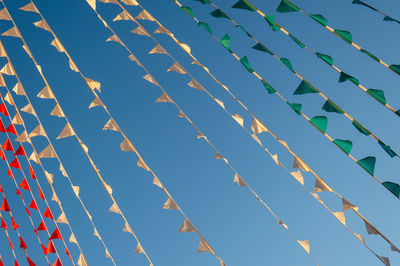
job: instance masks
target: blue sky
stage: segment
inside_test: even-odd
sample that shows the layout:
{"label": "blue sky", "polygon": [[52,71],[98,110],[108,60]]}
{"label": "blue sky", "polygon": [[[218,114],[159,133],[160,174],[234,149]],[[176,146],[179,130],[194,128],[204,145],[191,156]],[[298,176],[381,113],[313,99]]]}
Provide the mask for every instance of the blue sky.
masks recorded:
{"label": "blue sky", "polygon": [[[128,54],[118,44],[104,42],[110,35],[84,0],[58,1],[40,0],[35,3],[68,51],[81,71],[88,77],[100,81],[102,85],[101,97],[116,120],[192,222],[222,259],[229,265],[313,265],[312,261],[304,251],[246,189],[233,183],[234,173],[220,160],[215,160],[215,152],[202,140],[196,140],[197,133],[190,124],[178,117],[176,107],[167,103],[153,103],[163,92],[142,78],[146,73],[127,58]],[[111,22],[121,10],[115,5],[98,3],[98,11],[170,95],[241,175],[285,222],[299,240],[309,240],[312,254],[321,265],[381,265],[378,260],[286,172],[277,166],[240,127],[203,93],[186,85],[191,78],[167,70],[174,62],[165,55],[147,55],[155,45],[151,39],[129,33],[137,26],[132,22]],[[40,16],[18,10],[27,1],[4,0],[76,132],[88,147],[91,155],[106,181],[113,189],[113,195],[155,265],[219,265],[211,254],[196,254],[199,239],[194,234],[177,232],[184,219],[177,211],[161,209],[167,197],[159,188],[153,185],[151,174],[136,166],[137,156],[119,151],[122,138],[118,133],[101,130],[108,118],[101,108],[87,109],[93,97],[81,78],[69,69],[66,58],[49,45],[53,38],[49,33],[33,26]],[[398,201],[303,119],[299,117],[275,95],[268,95],[258,80],[247,72],[229,53],[171,1],[148,0],[139,2],[181,41],[189,45],[193,54],[276,134],[288,142],[292,149],[338,192],[360,208],[360,212],[395,244],[400,245]],[[146,265],[145,256],[133,253],[137,244],[130,235],[122,231],[123,221],[118,215],[106,212],[112,204],[75,139],[71,138],[55,140],[65,124],[63,120],[49,115],[54,106],[53,101],[35,98],[44,85],[32,62],[23,50],[21,40],[1,37],[27,92],[73,183],[80,186],[80,195],[92,216],[100,234],[118,265]],[[351,83],[338,83],[338,74],[306,50],[297,46],[280,32],[272,32],[262,18],[254,13],[229,8],[236,2],[215,0],[219,6],[278,55],[289,58],[297,71],[395,150],[400,150],[397,139],[400,128],[399,119]],[[292,102],[303,103],[303,112],[309,116],[324,115],[328,116],[328,133],[335,138],[350,139],[353,143],[353,155],[358,159],[371,155],[378,157],[374,173],[384,181],[400,182],[398,158],[391,158],[370,138],[360,134],[343,116],[322,111],[323,101],[316,95],[292,96],[300,81],[273,58],[249,48],[255,44],[227,20],[219,20],[207,15],[214,9],[196,1],[182,0],[181,4],[191,6],[197,18],[209,24],[217,36],[231,35],[231,48],[240,56],[247,55],[253,68]],[[300,13],[275,13],[279,0],[270,1],[252,0],[255,5],[268,14],[274,14],[278,22],[314,50],[331,55],[342,70],[358,78],[365,87],[384,90],[389,103],[399,110],[399,76],[378,64]],[[350,0],[330,1],[298,1],[294,2],[308,12],[324,14],[332,27],[352,31],[354,41],[389,63],[400,64],[398,51],[399,24],[382,21],[382,16],[363,7],[352,5]],[[59,172],[55,160],[43,159],[46,169],[55,174],[54,185],[69,221],[90,265],[111,265],[86,216],[66,180]],[[166,35],[155,34],[156,38],[191,74],[232,112],[241,114],[245,119],[245,126],[250,129],[251,119],[239,106]],[[1,182],[23,236],[29,247],[28,252],[37,265],[46,264],[21,202],[15,193],[15,187],[6,173],[5,163],[0,163]],[[399,265],[400,259],[384,241],[375,236],[367,235],[363,222],[352,213],[346,212],[347,223],[355,232],[363,235],[368,243],[379,255],[389,257],[393,265]],[[267,134],[263,133],[259,138],[286,165],[291,166],[293,158]],[[394,17],[400,7],[395,1],[371,1],[370,4]],[[4,233],[0,233],[0,252],[7,266],[12,264],[12,257]],[[51,191],[40,168],[33,164],[47,199],[51,199]],[[341,211],[341,202],[324,192],[320,195],[334,211]],[[27,265],[14,232],[10,232],[21,265]],[[29,131],[37,125],[29,114],[22,114]],[[46,145],[43,137],[36,137],[32,140],[40,152]],[[155,23],[143,21],[142,25],[151,33],[158,27]],[[309,188],[313,188],[314,176],[304,173],[305,183]],[[26,103],[23,97],[12,94],[17,105],[22,108]],[[77,260],[79,253],[75,245],[69,245],[72,257]],[[60,224],[64,238],[70,238],[67,226]],[[10,28],[10,22],[0,21],[0,31]],[[52,201],[53,216],[57,217],[61,213]],[[32,211],[32,218],[37,226],[40,222],[38,215]],[[136,16],[141,10],[132,6],[129,11]],[[15,78],[7,78],[6,82],[12,89]],[[31,199],[29,194],[22,191],[28,205]],[[41,241],[48,243],[45,234],[40,232]],[[56,247],[63,253],[60,241],[56,241]],[[38,199],[39,208],[44,212],[44,204]],[[62,262],[68,265],[66,256],[62,255]],[[26,160],[20,161],[27,170]],[[54,230],[54,225],[49,224],[49,231]],[[16,174],[17,183],[23,179]],[[54,261],[54,255],[49,255],[50,261]]]}

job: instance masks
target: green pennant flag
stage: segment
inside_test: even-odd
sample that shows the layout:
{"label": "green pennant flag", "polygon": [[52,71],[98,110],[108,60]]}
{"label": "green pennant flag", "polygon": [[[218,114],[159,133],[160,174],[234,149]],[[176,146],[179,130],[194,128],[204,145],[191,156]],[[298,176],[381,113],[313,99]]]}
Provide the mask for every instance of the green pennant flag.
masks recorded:
{"label": "green pennant flag", "polygon": [[362,167],[369,173],[372,175],[374,175],[374,168],[376,160],[376,158],[372,156],[369,156],[357,161],[358,164]]}
{"label": "green pennant flag", "polygon": [[371,132],[369,131],[360,124],[355,120],[353,120],[352,125],[361,133],[367,136],[371,134]]}
{"label": "green pennant flag", "polygon": [[252,47],[254,49],[260,51],[265,52],[271,55],[273,55],[273,53],[263,45],[260,43],[258,43]]}
{"label": "green pennant flag", "polygon": [[228,50],[230,49],[230,44],[231,40],[228,34],[226,34],[220,39],[220,43]]}
{"label": "green pennant flag", "polygon": [[283,64],[293,72],[295,72],[293,67],[289,59],[282,57],[281,56],[280,60]]}
{"label": "green pennant flag", "polygon": [[400,65],[397,65],[393,64],[389,66],[389,68],[396,72],[398,74],[400,74]]}
{"label": "green pennant flag", "polygon": [[240,59],[240,61],[247,70],[251,73],[255,72],[254,71],[250,66],[247,56],[244,56],[244,57]]}
{"label": "green pennant flag", "polygon": [[266,89],[269,94],[273,94],[276,93],[276,90],[268,83],[263,79],[261,80],[263,84],[263,85]]}
{"label": "green pennant flag", "polygon": [[322,59],[324,61],[330,65],[333,65],[333,60],[331,56],[325,54],[319,53],[317,52],[316,54],[318,58]]}
{"label": "green pennant flag", "polygon": [[388,16],[385,16],[383,20],[385,21],[396,22],[400,24],[400,21],[396,19],[392,18]]}
{"label": "green pennant flag", "polygon": [[280,25],[279,27],[274,21],[274,16],[272,15],[270,16],[265,16],[264,18],[267,22],[270,27],[273,31],[276,31],[280,29]]}
{"label": "green pennant flag", "polygon": [[234,27],[239,27],[248,37],[252,38],[253,36],[249,33],[247,31],[242,25],[237,25]]}
{"label": "green pennant flag", "polygon": [[374,60],[378,62],[380,62],[379,58],[378,58],[371,53],[363,49],[360,50],[360,51],[368,56]]}
{"label": "green pennant flag", "polygon": [[359,79],[354,78],[353,76],[349,75],[342,71],[341,73],[340,71],[339,83],[344,82],[348,80],[350,80],[350,81],[358,86],[360,84],[358,80]]}
{"label": "green pennant flag", "polygon": [[305,44],[304,44],[295,37],[293,35],[289,34],[289,36],[296,44],[302,48],[305,48]]}
{"label": "green pennant flag", "polygon": [[352,147],[352,142],[349,140],[334,139],[336,140],[332,141],[343,150],[346,154],[350,154]]}
{"label": "green pennant flag", "polygon": [[296,6],[289,2],[285,0],[282,0],[279,5],[277,9],[276,10],[277,12],[281,13],[292,12],[296,12],[300,10],[296,7]]}
{"label": "green pennant flag", "polygon": [[198,24],[199,27],[202,27],[206,30],[211,34],[212,34],[212,31],[209,25],[206,23],[199,21]]}
{"label": "green pennant flag", "polygon": [[400,109],[395,112],[398,116],[400,116]]}
{"label": "green pennant flag", "polygon": [[303,80],[301,82],[293,94],[296,95],[302,95],[312,93],[318,93],[318,91],[312,87],[309,83]]}
{"label": "green pennant flag", "polygon": [[391,150],[390,146],[384,144],[383,142],[379,141],[378,142],[379,144],[388,155],[392,158],[396,156],[396,153],[392,150]]}
{"label": "green pennant flag", "polygon": [[384,95],[384,91],[380,90],[373,89],[369,89],[368,88],[367,93],[370,95],[380,102],[384,105],[386,104],[386,99]]}
{"label": "green pennant flag", "polygon": [[229,19],[229,15],[228,17],[222,10],[218,9],[215,10],[210,13],[210,15],[216,18],[225,18]]}
{"label": "green pennant flag", "polygon": [[397,197],[399,198],[400,196],[400,185],[389,181],[385,181],[387,182],[383,182],[382,185],[383,185],[392,193]]}
{"label": "green pennant flag", "polygon": [[185,11],[189,14],[194,18],[194,13],[191,7],[187,6],[182,6],[181,9]]}
{"label": "green pennant flag", "polygon": [[345,113],[344,112],[343,110],[331,101],[328,99],[324,104],[322,108],[324,110],[327,112],[335,112],[341,114]]}
{"label": "green pennant flag", "polygon": [[349,43],[352,43],[352,34],[348,31],[343,30],[339,30],[335,29],[334,32],[340,37],[344,40]]}
{"label": "green pennant flag", "polygon": [[319,14],[310,14],[310,18],[311,17],[318,22],[324,26],[327,26],[328,22],[328,20],[326,18]]}
{"label": "green pennant flag", "polygon": [[247,1],[245,0],[240,0],[232,6],[232,8],[236,8],[241,9],[252,11],[256,11],[257,9]]}
{"label": "green pennant flag", "polygon": [[327,125],[328,121],[326,116],[316,116],[312,118],[311,117],[310,121],[313,125],[319,129],[322,133],[326,133]]}
{"label": "green pennant flag", "polygon": [[296,113],[296,114],[300,116],[301,114],[301,112],[302,104],[294,103],[287,102],[287,103]]}
{"label": "green pennant flag", "polygon": [[211,4],[210,0],[195,0],[202,3],[203,4]]}

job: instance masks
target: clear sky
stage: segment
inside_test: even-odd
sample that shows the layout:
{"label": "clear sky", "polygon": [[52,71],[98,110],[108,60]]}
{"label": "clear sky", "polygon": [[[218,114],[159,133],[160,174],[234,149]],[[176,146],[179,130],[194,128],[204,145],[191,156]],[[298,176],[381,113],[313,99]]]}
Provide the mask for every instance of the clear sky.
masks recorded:
{"label": "clear sky", "polygon": [[[118,123],[191,221],[227,265],[241,266],[246,265],[314,265],[304,251],[257,201],[246,188],[233,183],[234,172],[221,160],[216,160],[214,151],[202,140],[196,140],[197,132],[188,122],[175,116],[179,113],[171,103],[154,103],[163,91],[141,78],[147,73],[128,59],[128,53],[117,43],[104,41],[111,35],[84,0],[55,1],[35,0],[37,6],[83,73],[88,77],[101,82],[102,89],[100,96]],[[313,198],[283,169],[278,167],[246,133],[205,94],[186,85],[191,78],[167,70],[174,62],[165,55],[147,54],[156,45],[151,39],[130,33],[136,26],[133,21],[111,22],[121,10],[115,5],[98,3],[98,11],[177,103],[247,182],[288,226],[299,240],[309,240],[312,254],[321,265],[381,265],[380,261]],[[87,110],[93,96],[80,77],[69,69],[67,59],[49,44],[53,39],[49,33],[32,25],[39,20],[39,15],[17,10],[28,1],[3,0],[6,4],[49,82],[73,128],[89,149],[90,154],[105,180],[113,189],[113,194],[155,266],[192,266],[219,265],[213,255],[196,253],[199,240],[195,233],[177,233],[184,219],[178,211],[161,209],[168,197],[153,183],[151,174],[136,166],[137,157],[132,153],[124,153],[119,148],[122,138],[118,133],[101,130],[109,118],[100,107]],[[280,138],[287,141],[294,151],[338,192],[360,208],[360,212],[396,245],[400,246],[398,199],[394,197],[275,95],[268,95],[258,80],[247,72],[231,55],[188,15],[177,7],[172,0],[139,0],[141,4],[180,40],[190,46],[193,54]],[[30,59],[22,48],[22,42],[17,38],[1,37],[28,94],[73,183],[80,187],[80,195],[117,265],[148,265],[143,254],[134,254],[136,244],[131,235],[121,230],[124,224],[119,215],[107,212],[112,203],[74,137],[55,141],[65,124],[64,120],[50,115],[55,101],[36,98],[44,84]],[[236,1],[214,0],[218,5],[277,55],[290,59],[295,69],[340,106],[396,151],[400,151],[398,139],[400,119],[351,83],[338,83],[339,74],[309,52],[299,47],[280,32],[273,32],[262,18],[255,13],[230,8]],[[344,116],[320,110],[324,102],[318,95],[292,95],[300,80],[270,56],[250,48],[255,44],[228,21],[208,16],[213,8],[197,1],[181,0],[182,5],[191,6],[197,18],[209,24],[218,38],[228,33],[232,39],[231,48],[240,56],[247,55],[252,67],[292,102],[302,103],[304,113],[309,116],[324,115],[328,117],[328,133],[335,138],[348,139],[353,142],[353,155],[358,159],[368,156],[377,156],[375,173],[381,180],[399,182],[400,158],[391,158],[370,138],[359,133]],[[275,15],[276,21],[313,49],[333,57],[335,65],[357,78],[366,88],[383,89],[389,104],[400,110],[400,77],[361,53],[301,13],[281,13],[274,12],[280,1],[252,0],[262,12]],[[351,0],[324,1],[310,0],[294,0],[306,12],[324,14],[332,28],[350,30],[355,42],[390,64],[400,64],[398,49],[400,24],[382,21],[382,16],[364,7],[351,4]],[[47,170],[55,174],[54,185],[71,226],[90,265],[111,265],[93,231],[89,221],[54,159],[42,159]],[[156,38],[191,74],[232,112],[241,114],[249,130],[252,120],[239,106],[166,35],[154,34]],[[4,163],[0,163],[1,182],[21,232],[28,246],[28,252],[37,265],[46,265],[42,252]],[[367,235],[363,222],[351,212],[346,212],[347,223],[355,232],[364,236],[368,244],[377,254],[390,258],[392,265],[400,265],[399,255],[391,251],[387,243],[377,236]],[[286,165],[291,166],[294,158],[270,136],[264,133],[259,136],[264,145]],[[396,18],[400,8],[399,2],[368,0],[370,4]],[[13,265],[13,259],[4,233],[0,232],[0,253],[6,265]],[[333,211],[341,211],[341,202],[326,192],[319,194]],[[51,199],[51,190],[38,166],[32,163],[47,198]],[[15,233],[9,230],[21,265],[27,265]],[[31,115],[22,113],[29,132],[37,125]],[[32,140],[40,152],[46,145],[44,137],[36,137]],[[305,184],[312,190],[315,178],[304,172]],[[67,243],[74,261],[78,259],[79,251],[73,244]],[[140,22],[151,33],[157,28],[157,24],[147,21]],[[35,183],[29,180],[42,212],[45,204],[39,199]],[[13,94],[16,104],[21,108],[27,104],[24,98]],[[12,22],[0,21],[1,33],[10,28]],[[54,217],[58,217],[60,212],[55,202],[50,202]],[[68,241],[69,231],[66,225],[60,224],[62,234]],[[36,227],[41,221],[33,209],[32,218]],[[140,8],[130,6],[129,10],[134,16],[141,12]],[[17,81],[7,76],[6,81],[11,89]],[[41,240],[47,245],[46,233],[39,232]],[[55,240],[56,248],[63,253],[61,241]],[[28,205],[31,200],[30,194],[22,191]],[[64,253],[61,258],[64,265],[70,265]],[[20,159],[24,170],[28,169],[26,160]],[[19,184],[23,177],[16,172],[16,179]],[[54,230],[54,224],[48,223],[50,232]],[[10,122],[3,115],[5,126]],[[0,92],[4,97],[5,89],[0,87]],[[54,253],[48,257],[54,263]]]}

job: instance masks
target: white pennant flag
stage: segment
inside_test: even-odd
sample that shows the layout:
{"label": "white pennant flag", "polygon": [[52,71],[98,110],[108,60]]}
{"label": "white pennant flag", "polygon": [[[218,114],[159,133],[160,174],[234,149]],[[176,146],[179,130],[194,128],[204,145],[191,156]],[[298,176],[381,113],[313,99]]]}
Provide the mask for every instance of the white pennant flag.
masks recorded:
{"label": "white pennant flag", "polygon": [[21,95],[25,95],[25,92],[21,84],[18,82],[14,87],[12,90],[18,95],[21,96]]}
{"label": "white pennant flag", "polygon": [[235,172],[234,181],[232,181],[236,183],[240,186],[247,186],[246,182],[236,173]]}
{"label": "white pennant flag", "polygon": [[101,238],[96,228],[94,228],[94,232],[93,235],[96,236],[100,241],[101,239]]}
{"label": "white pennant flag", "polygon": [[144,79],[157,86],[159,86],[157,82],[150,74],[145,74],[147,75],[143,76],[143,80]]}
{"label": "white pennant flag", "polygon": [[164,102],[168,102],[173,103],[173,101],[165,91],[155,102],[157,103]]}
{"label": "white pennant flag", "polygon": [[21,36],[19,32],[16,28],[15,25],[14,27],[1,34],[3,36],[7,36],[12,37],[21,38]]}
{"label": "white pennant flag", "polygon": [[262,146],[262,144],[260,140],[256,134],[254,133],[250,135],[252,136],[252,138],[260,145]]}
{"label": "white pennant flag", "polygon": [[106,42],[108,42],[113,41],[118,43],[122,45],[123,45],[122,41],[120,40],[118,36],[114,35],[113,35],[107,39]]}
{"label": "white pennant flag", "polygon": [[58,39],[54,39],[51,43],[51,45],[55,47],[60,53],[65,52],[65,51],[62,45],[59,41]]}
{"label": "white pennant flag", "polygon": [[133,232],[130,226],[126,223],[125,222],[123,229],[124,232],[127,232],[133,235]]}
{"label": "white pennant flag", "polygon": [[111,207],[110,207],[108,211],[114,213],[116,213],[122,215],[122,214],[118,205],[114,202]]}
{"label": "white pennant flag", "polygon": [[232,117],[240,126],[244,127],[244,125],[243,121],[244,121],[240,114],[234,114],[236,115],[232,115]]}
{"label": "white pennant flag", "polygon": [[150,169],[146,164],[140,156],[137,163],[137,166],[146,170],[146,171],[150,171]]}
{"label": "white pennant flag", "polygon": [[0,12],[0,20],[9,20],[10,22],[11,18],[8,13],[6,9],[4,7]]}
{"label": "white pennant flag", "polygon": [[56,158],[56,154],[54,150],[50,144],[46,147],[46,148],[42,150],[43,151],[38,154],[39,158]]}
{"label": "white pennant flag", "polygon": [[33,115],[36,116],[36,114],[31,104],[29,102],[26,106],[21,109],[22,112],[25,112]]}
{"label": "white pennant flag", "polygon": [[186,218],[181,226],[178,231],[179,232],[196,232],[196,230],[189,220]]}
{"label": "white pennant flag", "polygon": [[180,74],[187,74],[186,70],[177,62],[175,62],[167,71],[167,72],[172,71],[174,71]]}
{"label": "white pennant flag", "polygon": [[150,21],[154,21],[154,18],[145,10],[144,10],[136,16],[136,19],[146,20]]}
{"label": "white pennant flag", "polygon": [[138,27],[131,31],[131,32],[139,35],[144,36],[150,37],[150,35],[143,27],[139,25]]}
{"label": "white pennant flag", "polygon": [[97,96],[90,104],[89,107],[89,109],[97,106],[101,106],[105,108],[104,104],[102,102]]}
{"label": "white pennant flag", "polygon": [[180,110],[177,116],[178,117],[182,118],[183,117],[186,115]]}
{"label": "white pennant flag", "polygon": [[77,264],[79,266],[88,266],[88,264],[83,254],[81,253],[78,259]]}
{"label": "white pennant flag", "polygon": [[121,0],[124,4],[133,6],[137,6],[138,4],[136,0]]}
{"label": "white pennant flag", "polygon": [[282,167],[283,166],[278,159],[278,155],[276,154],[271,156],[274,161],[278,166]]}
{"label": "white pennant flag", "polygon": [[294,159],[293,168],[296,169],[300,169],[305,172],[309,172],[310,170],[310,169],[299,157],[295,156]]}
{"label": "white pennant flag", "polygon": [[96,0],[86,0],[89,5],[90,5],[92,9],[96,10]]}
{"label": "white pennant flag", "polygon": [[54,179],[54,177],[53,179],[54,175],[50,173],[45,170],[44,173],[45,171],[45,175],[49,183],[52,184]]}
{"label": "white pennant flag", "polygon": [[0,71],[2,73],[8,75],[16,75],[14,71],[14,70],[9,62],[7,62],[7,63]]}
{"label": "white pennant flag", "polygon": [[184,43],[178,42],[178,45],[182,47],[186,52],[190,54],[191,52],[191,48],[189,47],[190,46]]}
{"label": "white pennant flag", "polygon": [[6,87],[6,83],[5,83],[3,75],[0,75],[0,87]]}
{"label": "white pennant flag", "polygon": [[37,164],[40,164],[39,158],[37,156],[35,152],[32,152],[32,153],[29,158],[29,160],[33,161]]}
{"label": "white pennant flag", "polygon": [[17,125],[23,125],[24,123],[23,119],[22,118],[19,113],[16,113],[13,119],[12,120],[12,124]]}
{"label": "white pennant flag", "polygon": [[155,176],[154,176],[153,180],[153,184],[161,188],[163,188],[163,186],[160,180]]}
{"label": "white pennant flag", "polygon": [[53,93],[50,88],[46,85],[37,95],[38,98],[47,99],[53,99],[55,98]]}
{"label": "white pennant flag", "polygon": [[26,5],[18,9],[29,12],[39,13],[39,12],[33,2],[31,2]]}
{"label": "white pennant flag", "polygon": [[179,209],[177,205],[171,197],[169,197],[163,206],[163,209]]}
{"label": "white pennant flag", "polygon": [[168,54],[164,48],[159,44],[158,44],[148,53],[151,54]]}
{"label": "white pennant flag", "polygon": [[[69,239],[70,244],[71,243],[78,244],[76,239],[73,233],[71,233],[71,235]],[[78,264],[80,259],[79,257]]]}
{"label": "white pennant flag", "polygon": [[56,222],[59,223],[68,224],[68,221],[64,212],[63,211],[57,219]]}
{"label": "white pennant flag", "polygon": [[356,211],[358,211],[358,207],[357,207],[353,204],[344,198],[342,198],[342,211],[344,212],[350,209],[352,209]]}
{"label": "white pennant flag", "polygon": [[60,162],[59,169],[60,171],[64,177],[68,177],[68,176],[62,164]]}
{"label": "white pennant flag", "polygon": [[124,139],[121,144],[120,147],[121,150],[123,151],[127,151],[127,152],[131,151],[135,151],[136,150],[132,144],[126,139]]}
{"label": "white pennant flag", "polygon": [[205,135],[201,132],[199,130],[197,137],[197,139],[201,139],[202,138],[207,139]]}
{"label": "white pennant flag", "polygon": [[69,60],[69,65],[70,69],[76,72],[80,72],[76,65],[75,64],[72,60]]}
{"label": "white pennant flag", "polygon": [[225,107],[224,103],[216,98],[213,98],[221,107],[225,109]]}
{"label": "white pennant flag", "polygon": [[58,204],[62,204],[61,203],[58,197],[55,193],[56,192],[53,192],[52,199],[50,200],[57,202]]}
{"label": "white pennant flag", "polygon": [[315,184],[313,192],[318,192],[316,193],[320,192],[325,191],[331,192],[333,191],[322,179],[317,176],[315,182]]}
{"label": "white pennant flag", "polygon": [[153,33],[156,34],[156,33],[165,34],[172,36],[174,35],[164,27],[162,26],[160,26],[160,27],[156,29]]}
{"label": "white pennant flag", "polygon": [[103,128],[103,130],[109,130],[116,131],[120,131],[120,129],[116,123],[111,117],[109,120]]}
{"label": "white pennant flag", "polygon": [[143,67],[140,61],[132,54],[131,53],[128,57],[130,60],[136,62],[136,63],[138,66]]}
{"label": "white pennant flag", "polygon": [[212,249],[211,248],[206,241],[202,238],[201,237],[200,242],[198,248],[197,253],[208,252],[212,252]]}
{"label": "white pennant flag", "polygon": [[256,118],[254,118],[251,126],[251,130],[256,134],[263,133],[263,132],[267,132],[269,130]]}
{"label": "white pennant flag", "polygon": [[195,80],[193,80],[189,82],[188,85],[193,88],[203,91],[205,91],[205,89]]}
{"label": "white pennant flag", "polygon": [[22,132],[16,139],[16,141],[21,142],[30,142],[30,140],[26,131]]}
{"label": "white pennant flag", "polygon": [[294,172],[290,172],[290,173],[297,181],[303,185],[304,185],[304,179],[300,171],[296,171]]}
{"label": "white pennant flag", "polygon": [[41,125],[40,123],[29,135],[30,139],[31,138],[35,136],[46,136],[46,134],[42,126]]}
{"label": "white pennant flag", "polygon": [[79,194],[80,190],[79,186],[72,186],[74,192],[77,198],[79,198]]}
{"label": "white pennant flag", "polygon": [[121,20],[130,20],[130,17],[129,16],[125,11],[124,9],[121,13],[116,16],[113,20],[113,22]]}
{"label": "white pennant flag", "polygon": [[51,32],[51,29],[45,20],[41,20],[33,23],[36,27],[40,28],[49,32]]}
{"label": "white pennant flag", "polygon": [[105,249],[106,257],[107,258],[112,259],[111,255],[108,250],[109,249]]}
{"label": "white pennant flag", "polygon": [[69,137],[75,135],[75,133],[73,129],[69,123],[67,123],[56,139],[59,139]]}
{"label": "white pennant flag", "polygon": [[298,240],[297,241],[304,249],[308,254],[310,254],[310,250],[309,241],[307,240],[302,241]]}
{"label": "white pennant flag", "polygon": [[23,48],[30,58],[33,59],[33,56],[31,52],[27,46],[26,45],[22,45]]}
{"label": "white pennant flag", "polygon": [[58,117],[65,117],[65,116],[60,106],[56,103],[55,107],[53,109],[50,114],[50,115]]}
{"label": "white pennant flag", "polygon": [[138,241],[137,246],[134,252],[135,253],[143,253],[144,255],[145,252],[140,243]]}
{"label": "white pennant flag", "polygon": [[[5,95],[4,99],[8,104],[13,105],[14,105],[14,102],[10,93],[11,92],[7,92],[6,97]],[[1,87],[1,83],[0,85]]]}
{"label": "white pennant flag", "polygon": [[344,212],[333,212],[334,216],[343,224],[345,225],[346,224],[346,220]]}
{"label": "white pennant flag", "polygon": [[101,92],[101,86],[100,82],[96,81],[86,77],[84,77],[84,79],[89,87],[93,90],[98,90],[96,91]]}

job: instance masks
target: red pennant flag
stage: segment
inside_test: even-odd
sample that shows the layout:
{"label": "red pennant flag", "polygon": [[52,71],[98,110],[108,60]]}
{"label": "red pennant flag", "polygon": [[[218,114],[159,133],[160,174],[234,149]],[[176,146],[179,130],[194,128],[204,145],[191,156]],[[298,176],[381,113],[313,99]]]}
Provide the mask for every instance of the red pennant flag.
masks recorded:
{"label": "red pennant flag", "polygon": [[50,240],[46,249],[46,252],[47,254],[52,253],[56,253],[55,247],[54,246],[51,240]]}
{"label": "red pennant flag", "polygon": [[2,258],[0,258],[0,266],[4,266],[4,264]]}
{"label": "red pennant flag", "polygon": [[30,191],[30,188],[28,183],[26,179],[24,178],[22,182],[20,183],[20,187],[23,189]]}
{"label": "red pennant flag", "polygon": [[63,239],[61,235],[61,233],[60,233],[58,228],[57,227],[50,237],[49,240],[58,239],[64,240]]}
{"label": "red pennant flag", "polygon": [[[15,261],[14,266],[20,266],[17,260],[15,258]],[[3,102],[3,104],[4,104],[4,103]]]}
{"label": "red pennant flag", "polygon": [[[13,179],[14,179],[14,177],[10,168],[7,170],[7,174]],[[4,154],[3,153],[3,155],[4,155]]]}
{"label": "red pennant flag", "polygon": [[[29,264],[29,266],[36,266],[36,264],[28,257],[27,256],[27,260]],[[1,265],[0,264],[0,266],[1,266]]]}
{"label": "red pennant flag", "polygon": [[1,132],[5,133],[6,131],[6,130],[3,123],[1,119],[0,120],[0,132]]}
{"label": "red pennant flag", "polygon": [[2,160],[6,160],[3,150],[0,150],[0,157]]}
{"label": "red pennant flag", "polygon": [[21,236],[19,236],[20,242],[20,248],[23,248],[24,250],[27,249],[27,246],[25,242]]}
{"label": "red pennant flag", "polygon": [[62,264],[59,258],[58,258],[53,265],[54,266],[62,266]]}
{"label": "red pennant flag", "polygon": [[29,206],[30,208],[34,209],[39,210],[37,205],[34,199],[33,199]]}
{"label": "red pennant flag", "polygon": [[14,125],[12,124],[11,124],[6,128],[6,132],[11,133],[17,136],[18,136],[17,132]]}
{"label": "red pennant flag", "polygon": [[22,145],[23,144],[21,144],[14,154],[14,156],[19,155],[26,156],[26,154],[24,149]]}
{"label": "red pennant flag", "polygon": [[17,157],[11,162],[10,166],[14,168],[20,169],[22,172],[22,169],[19,162]]}
{"label": "red pennant flag", "polygon": [[3,193],[4,192],[0,183],[0,192]]}
{"label": "red pennant flag", "polygon": [[25,207],[25,211],[27,212],[28,216],[31,216],[31,214],[27,207]]}
{"label": "red pennant flag", "polygon": [[4,114],[5,116],[9,116],[8,111],[7,113],[6,107],[4,103],[3,102],[0,106],[0,113]]}
{"label": "red pennant flag", "polygon": [[10,208],[6,199],[7,198],[4,198],[2,203],[2,207],[1,210],[5,212],[10,212]]}
{"label": "red pennant flag", "polygon": [[40,198],[44,200],[45,199],[44,195],[40,186],[38,187],[39,193]]}
{"label": "red pennant flag", "polygon": [[[32,179],[36,179],[35,173],[31,166],[29,166],[30,174],[30,175]],[[25,150],[24,153],[25,155]]]}
{"label": "red pennant flag", "polygon": [[43,215],[43,216],[52,220],[54,220],[54,219],[50,210],[48,206],[47,206],[45,211]]}
{"label": "red pennant flag", "polygon": [[21,196],[22,199],[22,195],[19,189],[17,187],[16,194]]}
{"label": "red pennant flag", "polygon": [[[65,248],[65,253],[67,254],[71,261],[73,261],[71,256],[67,248]],[[1,265],[0,264],[0,266],[1,266]]]}
{"label": "red pennant flag", "polygon": [[10,239],[8,235],[7,236],[10,248],[13,250],[14,248]]}
{"label": "red pennant flag", "polygon": [[37,231],[47,231],[47,228],[43,220],[42,221],[36,230]]}
{"label": "red pennant flag", "polygon": [[0,227],[3,228],[5,229],[3,230],[7,230],[8,228],[7,224],[6,223],[3,218],[4,217],[0,217],[1,219],[1,223]]}
{"label": "red pennant flag", "polygon": [[8,138],[2,146],[2,149],[8,151],[14,151],[14,150],[11,143],[9,139]]}
{"label": "red pennant flag", "polygon": [[15,230],[20,227],[18,224],[16,224],[13,217],[11,217],[11,221],[13,230]]}
{"label": "red pennant flag", "polygon": [[45,255],[46,256],[47,255],[46,248],[45,246],[44,248],[44,245],[42,243],[40,244]]}

